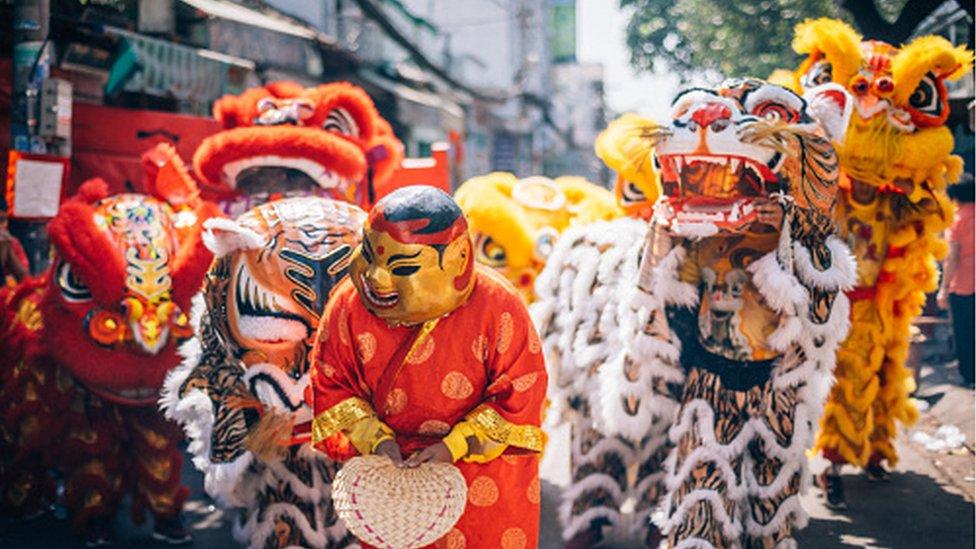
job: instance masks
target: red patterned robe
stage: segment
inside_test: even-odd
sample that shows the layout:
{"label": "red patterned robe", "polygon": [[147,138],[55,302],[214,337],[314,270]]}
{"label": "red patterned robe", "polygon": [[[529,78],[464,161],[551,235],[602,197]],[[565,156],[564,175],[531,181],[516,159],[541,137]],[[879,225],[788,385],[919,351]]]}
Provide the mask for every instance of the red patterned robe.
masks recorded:
{"label": "red patterned robe", "polygon": [[347,406],[351,400],[364,400],[393,431],[405,457],[443,439],[460,420],[479,426],[491,439],[508,445],[501,456],[484,463],[460,460],[456,463],[468,483],[467,508],[455,528],[433,546],[439,548],[476,548],[529,549],[537,547],[540,506],[539,454],[543,443],[540,425],[547,384],[540,342],[523,303],[512,287],[495,273],[480,269],[469,301],[440,320],[426,336],[418,339],[422,327],[391,327],[368,311],[349,278],[336,288],[323,317],[313,361],[312,396],[315,416]]}

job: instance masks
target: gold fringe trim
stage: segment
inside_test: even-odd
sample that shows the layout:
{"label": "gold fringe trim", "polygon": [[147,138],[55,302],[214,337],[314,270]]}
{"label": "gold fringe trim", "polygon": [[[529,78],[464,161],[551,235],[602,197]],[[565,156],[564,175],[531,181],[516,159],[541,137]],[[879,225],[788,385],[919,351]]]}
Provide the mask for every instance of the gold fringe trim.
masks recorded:
{"label": "gold fringe trim", "polygon": [[538,452],[542,451],[545,444],[545,436],[540,428],[532,425],[516,425],[507,421],[494,409],[486,405],[481,405],[466,417],[467,421],[491,440],[498,443]]}
{"label": "gold fringe trim", "polygon": [[311,431],[312,443],[315,444],[329,438],[339,432],[350,427],[359,421],[375,415],[374,411],[365,400],[355,397],[351,397],[324,411],[313,419]]}

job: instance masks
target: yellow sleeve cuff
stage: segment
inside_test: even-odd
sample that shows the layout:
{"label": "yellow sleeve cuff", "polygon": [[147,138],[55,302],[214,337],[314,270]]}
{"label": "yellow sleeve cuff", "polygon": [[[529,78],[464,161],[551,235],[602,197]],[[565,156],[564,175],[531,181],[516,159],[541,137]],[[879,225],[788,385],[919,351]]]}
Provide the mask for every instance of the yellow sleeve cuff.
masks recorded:
{"label": "yellow sleeve cuff", "polygon": [[394,438],[392,429],[379,420],[377,416],[373,416],[361,419],[344,431],[350,441],[361,455],[365,455],[372,454],[377,446],[385,440],[389,440]]}
{"label": "yellow sleeve cuff", "polygon": [[[453,461],[462,460],[466,462],[481,463],[487,463],[498,457],[504,452],[508,445],[491,440],[486,432],[479,428],[477,424],[464,420],[455,425],[443,441],[451,453]],[[477,448],[472,448],[468,441],[473,438],[477,441]]]}
{"label": "yellow sleeve cuff", "polygon": [[452,459],[455,462],[467,455],[469,448],[467,438],[471,436],[475,436],[473,430],[470,425],[463,421],[455,425],[447,436],[444,437],[442,441],[448,448],[451,453]]}
{"label": "yellow sleeve cuff", "polygon": [[379,419],[372,408],[365,400],[353,397],[345,400],[324,411],[314,418],[312,426],[312,442],[315,444],[327,439],[339,432],[345,433],[360,454],[364,455],[371,454],[378,444],[394,437],[393,431]]}

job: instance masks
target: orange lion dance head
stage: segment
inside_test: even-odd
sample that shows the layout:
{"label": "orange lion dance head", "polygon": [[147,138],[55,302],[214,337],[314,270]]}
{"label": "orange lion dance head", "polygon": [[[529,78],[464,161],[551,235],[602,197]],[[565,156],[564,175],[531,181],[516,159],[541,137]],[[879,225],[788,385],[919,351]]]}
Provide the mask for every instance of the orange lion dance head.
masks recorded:
{"label": "orange lion dance head", "polygon": [[225,96],[214,104],[214,116],[226,129],[203,141],[195,153],[193,161],[196,174],[212,190],[218,191],[223,197],[254,197],[258,202],[283,196],[320,195],[356,203],[368,208],[376,199],[374,189],[385,184],[403,157],[403,145],[393,134],[390,125],[378,112],[369,96],[360,88],[348,83],[329,83],[306,89],[293,82],[281,81],[248,90],[238,96]]}

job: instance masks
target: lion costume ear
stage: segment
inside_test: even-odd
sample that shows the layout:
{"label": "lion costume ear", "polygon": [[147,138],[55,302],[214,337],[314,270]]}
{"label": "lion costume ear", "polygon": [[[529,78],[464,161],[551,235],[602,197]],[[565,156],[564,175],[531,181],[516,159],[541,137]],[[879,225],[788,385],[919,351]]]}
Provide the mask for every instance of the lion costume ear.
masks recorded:
{"label": "lion costume ear", "polygon": [[923,36],[913,41],[899,50],[892,61],[892,76],[895,83],[893,98],[896,104],[906,104],[926,73],[931,73],[937,78],[943,78],[951,81],[960,78],[973,69],[973,53],[964,46],[954,46],[942,36]]}
{"label": "lion costume ear", "polygon": [[845,86],[859,70],[862,64],[863,55],[859,47],[863,37],[848,24],[842,21],[828,18],[820,18],[801,22],[796,27],[792,47],[797,53],[808,56],[801,64],[795,74],[794,89],[801,89],[800,81],[802,77],[810,68],[812,64],[821,59],[825,59],[831,64],[833,81]]}
{"label": "lion costume ear", "polygon": [[125,286],[125,263],[110,238],[96,225],[94,203],[108,196],[108,186],[104,180],[97,178],[84,182],[76,195],[62,205],[58,213],[49,223],[47,228],[49,239],[60,256],[71,265],[73,270],[89,288],[94,298],[101,304],[117,303],[123,295]]}
{"label": "lion costume ear", "polygon": [[149,194],[176,207],[187,206],[195,204],[200,194],[199,188],[173,146],[167,143],[159,143],[153,148],[143,153],[141,159],[144,172],[143,183],[144,187]]}
{"label": "lion costume ear", "polygon": [[844,139],[853,109],[853,99],[843,86],[834,82],[830,82],[808,90],[803,96],[808,105],[808,113],[819,123],[826,133],[828,139],[837,145],[843,144]]}
{"label": "lion costume ear", "polygon": [[207,220],[203,223],[204,230],[202,237],[204,245],[218,258],[239,250],[261,249],[266,243],[266,239],[250,228],[245,227],[234,220],[214,217]]}

